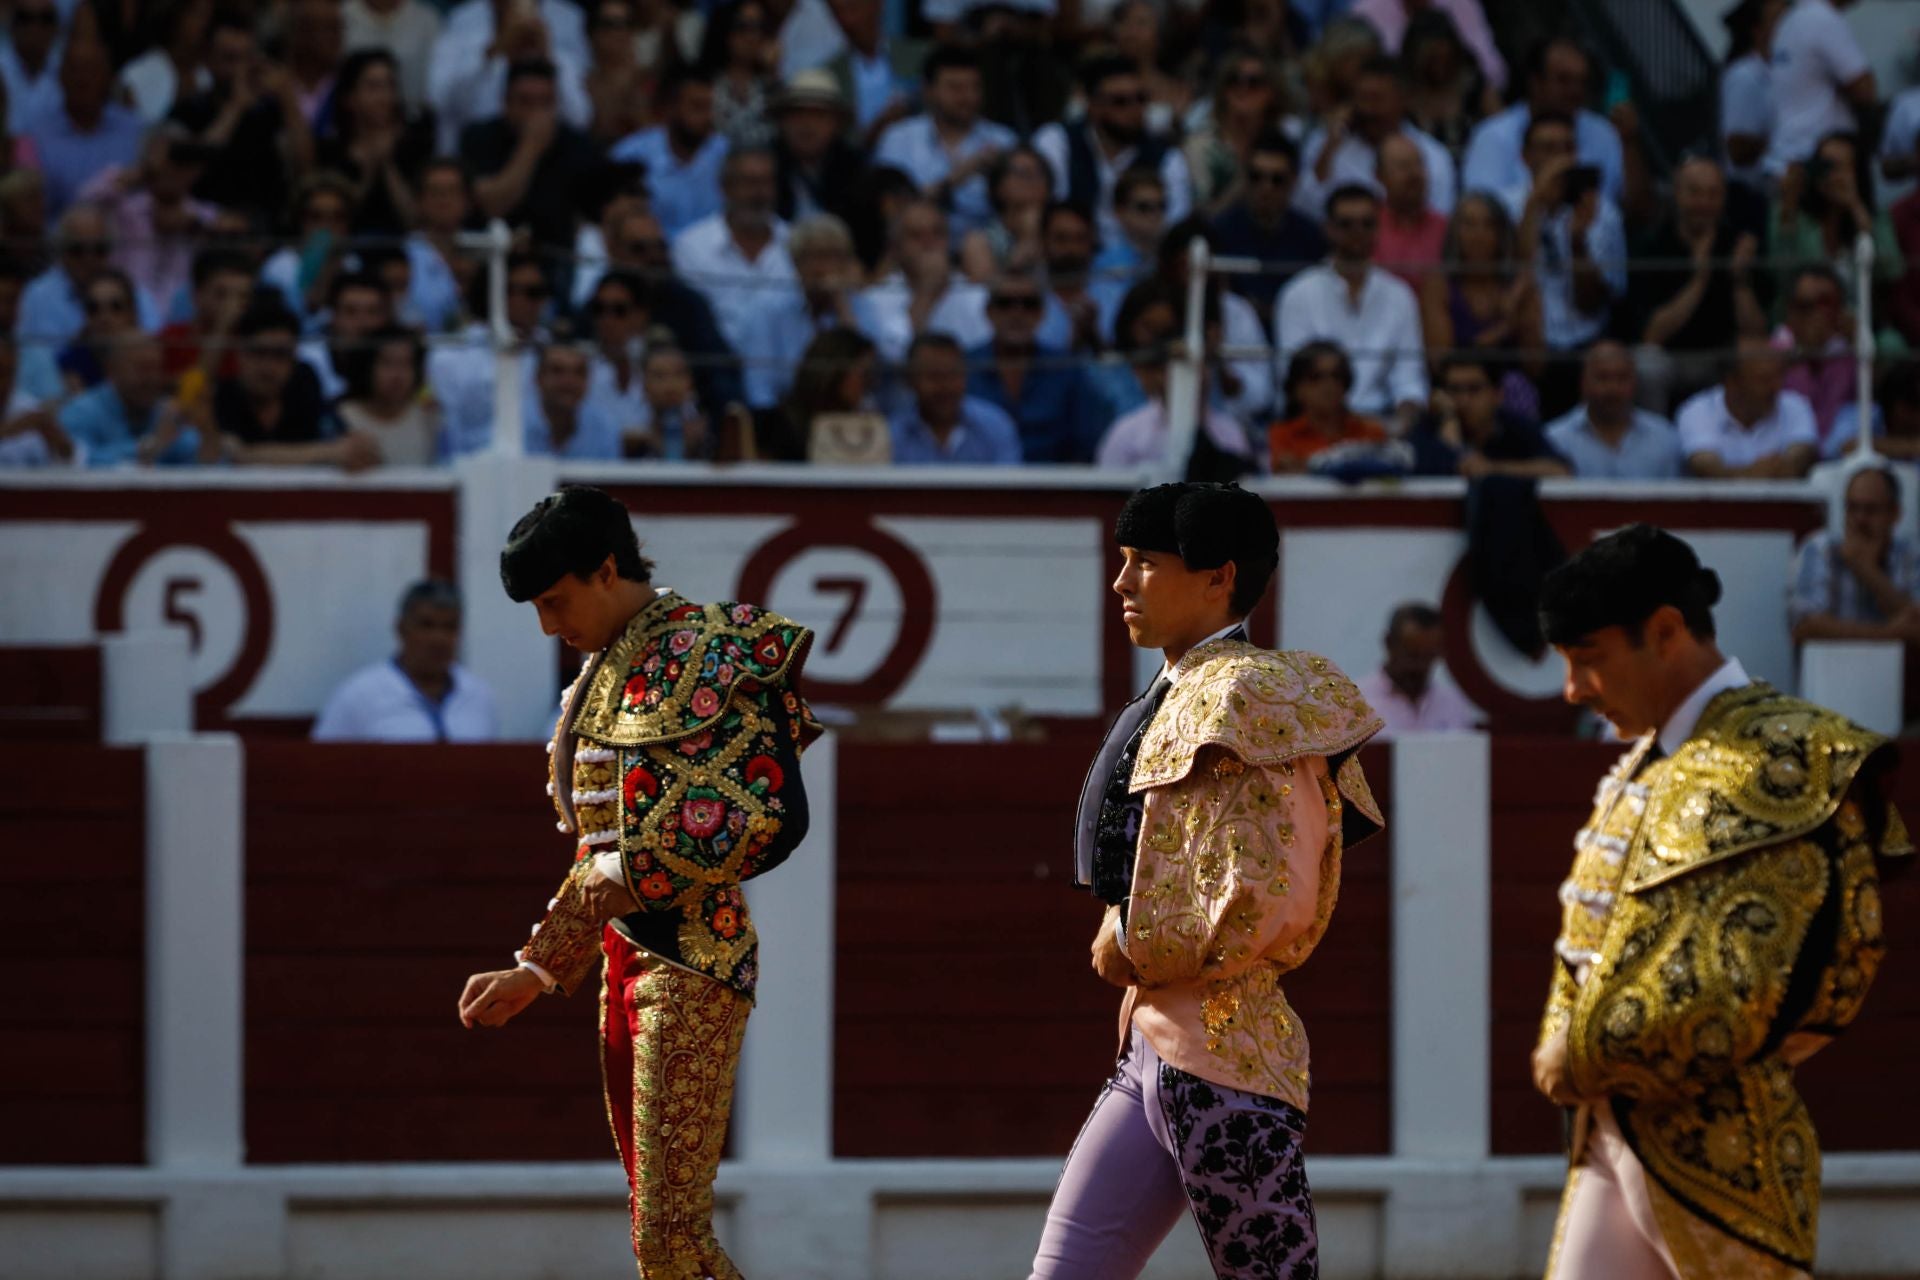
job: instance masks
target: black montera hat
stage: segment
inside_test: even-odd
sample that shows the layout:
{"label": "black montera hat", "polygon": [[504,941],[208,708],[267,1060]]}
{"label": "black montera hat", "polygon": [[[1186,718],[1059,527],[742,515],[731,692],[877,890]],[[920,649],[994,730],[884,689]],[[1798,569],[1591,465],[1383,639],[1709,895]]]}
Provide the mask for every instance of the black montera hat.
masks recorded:
{"label": "black montera hat", "polygon": [[584,486],[567,486],[536,504],[512,529],[500,557],[502,583],[509,598],[522,604],[542,594],[568,575],[585,578],[612,556],[625,574],[631,566],[644,575],[645,562],[639,559],[637,540],[628,510],[616,499],[600,489]]}
{"label": "black montera hat", "polygon": [[1702,566],[1692,548],[1677,536],[1641,522],[1599,539],[1546,575],[1538,598],[1541,627],[1549,644],[1573,645],[1608,627],[1638,628],[1663,605],[1679,608],[1692,631],[1704,638],[1713,636],[1712,606],[1721,598],[1721,583],[1715,572]]}
{"label": "black montera hat", "polygon": [[1182,482],[1141,490],[1130,497],[1115,523],[1115,542],[1122,547],[1178,554],[1190,570],[1214,569],[1228,562],[1271,562],[1278,558],[1278,528],[1271,509],[1263,499],[1233,484]]}

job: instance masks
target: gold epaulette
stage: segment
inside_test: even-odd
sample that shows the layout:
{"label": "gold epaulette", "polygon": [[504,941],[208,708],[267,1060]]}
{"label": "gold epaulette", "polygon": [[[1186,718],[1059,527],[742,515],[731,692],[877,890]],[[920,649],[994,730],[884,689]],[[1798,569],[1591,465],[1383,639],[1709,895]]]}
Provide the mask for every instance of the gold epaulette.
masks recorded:
{"label": "gold epaulette", "polygon": [[1888,740],[1825,708],[1787,696],[1763,682],[1718,694],[1708,705],[1692,737],[1655,773],[1647,810],[1648,856],[1636,860],[1622,888],[1635,893],[1704,866],[1814,831],[1833,816],[1868,760],[1889,746]]}
{"label": "gold epaulette", "polygon": [[[1129,786],[1133,793],[1178,782],[1190,772],[1197,754],[1208,745],[1223,748],[1245,764],[1261,768],[1308,756],[1324,756],[1338,788],[1350,805],[1348,846],[1380,829],[1384,821],[1352,754],[1384,726],[1354,683],[1328,659],[1305,651],[1263,649],[1243,641],[1222,639],[1198,647],[1184,656],[1173,673],[1175,682],[1143,740]],[[1363,823],[1352,822],[1355,809]]]}

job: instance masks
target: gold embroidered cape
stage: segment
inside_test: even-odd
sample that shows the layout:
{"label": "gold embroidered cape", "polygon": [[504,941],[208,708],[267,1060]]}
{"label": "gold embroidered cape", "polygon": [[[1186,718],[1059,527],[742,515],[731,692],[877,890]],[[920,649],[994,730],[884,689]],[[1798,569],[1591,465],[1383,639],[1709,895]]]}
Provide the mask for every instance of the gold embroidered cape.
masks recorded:
{"label": "gold embroidered cape", "polygon": [[1286,1100],[1304,1111],[1308,1086],[1307,1040],[1279,985],[1279,976],[1303,963],[1325,932],[1338,896],[1342,849],[1380,830],[1383,823],[1354,753],[1383,726],[1354,685],[1328,660],[1302,651],[1267,651],[1241,641],[1215,641],[1193,650],[1176,667],[1172,689],[1143,737],[1129,788],[1142,796],[1143,812],[1128,915],[1128,953],[1141,979],[1122,1010],[1122,1030],[1136,1024],[1166,1062],[1206,1080]]}
{"label": "gold embroidered cape", "polygon": [[1566,1028],[1570,1082],[1580,1096],[1609,1098],[1624,1133],[1661,1192],[1748,1247],[1798,1268],[1812,1266],[1819,1199],[1819,1152],[1811,1120],[1792,1083],[1792,1068],[1855,1018],[1884,952],[1876,860],[1912,853],[1901,819],[1878,793],[1877,776],[1885,740],[1830,712],[1756,683],[1715,697],[1680,751],[1639,769],[1644,742],[1605,781],[1561,899],[1567,909],[1541,1038]]}

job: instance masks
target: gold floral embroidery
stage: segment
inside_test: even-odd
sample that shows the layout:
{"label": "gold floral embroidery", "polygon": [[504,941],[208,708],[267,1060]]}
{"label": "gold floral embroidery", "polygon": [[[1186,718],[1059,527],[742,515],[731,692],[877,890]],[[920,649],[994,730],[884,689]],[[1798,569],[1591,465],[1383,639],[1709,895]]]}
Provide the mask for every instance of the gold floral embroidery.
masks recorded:
{"label": "gold floral embroidery", "polygon": [[712,1231],[713,1183],[724,1145],[741,1045],[752,1002],[723,983],[665,964],[651,968],[634,983],[631,1025],[634,1029],[633,1131],[634,1171],[631,1195],[633,1242],[641,1280],[739,1280],[740,1274],[720,1246]]}

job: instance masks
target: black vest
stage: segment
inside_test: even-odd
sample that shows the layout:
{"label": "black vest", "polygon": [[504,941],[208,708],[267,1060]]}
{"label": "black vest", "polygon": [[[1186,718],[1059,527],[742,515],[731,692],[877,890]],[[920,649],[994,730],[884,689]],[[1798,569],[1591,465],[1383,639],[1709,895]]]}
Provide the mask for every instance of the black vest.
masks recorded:
{"label": "black vest", "polygon": [[[1083,119],[1063,127],[1068,146],[1068,201],[1090,210],[1098,210],[1101,206],[1101,189],[1096,148],[1090,123]],[[1169,145],[1164,138],[1149,134],[1142,139],[1135,149],[1135,155],[1129,167],[1147,167],[1158,173]]]}

